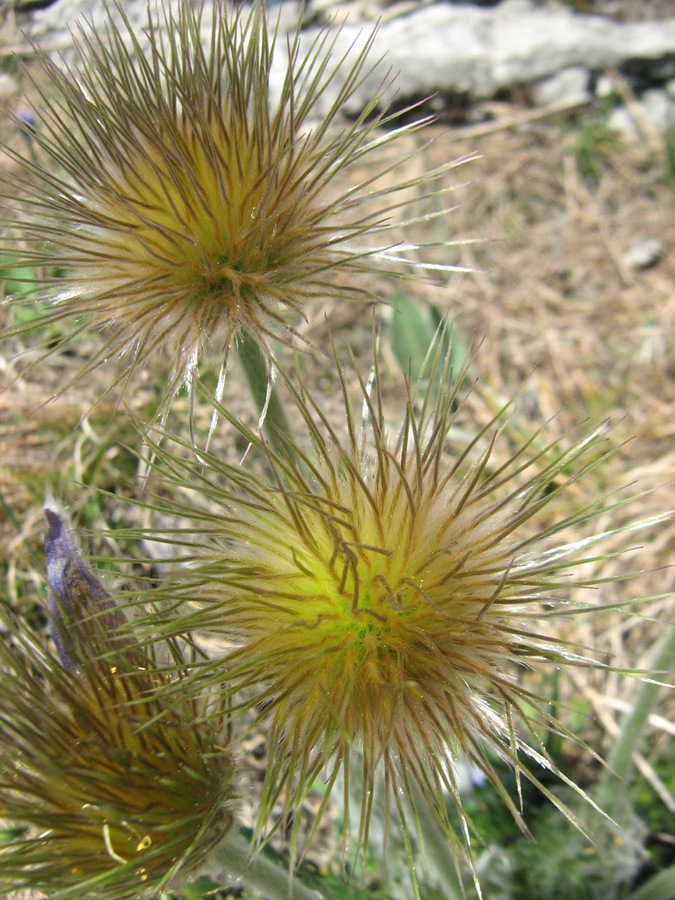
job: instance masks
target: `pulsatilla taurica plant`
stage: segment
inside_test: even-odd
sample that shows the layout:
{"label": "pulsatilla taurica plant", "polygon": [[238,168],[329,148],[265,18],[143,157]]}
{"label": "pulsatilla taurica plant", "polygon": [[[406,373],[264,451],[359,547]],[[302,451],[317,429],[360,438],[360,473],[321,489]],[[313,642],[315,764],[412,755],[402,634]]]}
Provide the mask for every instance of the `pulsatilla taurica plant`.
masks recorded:
{"label": "pulsatilla taurica plant", "polygon": [[51,897],[97,900],[147,900],[199,869],[233,824],[232,803],[234,799],[233,767],[223,715],[182,694],[172,703],[157,697],[158,688],[179,688],[186,669],[176,647],[167,643],[168,659],[163,663],[120,633],[127,619],[80,558],[63,513],[48,507],[46,547],[50,625],[59,655],[29,637],[21,623],[12,622],[16,643],[1,642],[2,690],[0,694],[0,818],[16,827],[14,839],[0,843],[0,881],[10,893],[26,888]]}
{"label": "pulsatilla taurica plant", "polygon": [[[82,28],[75,42],[82,59],[77,71],[58,65],[43,54],[32,138],[42,161],[38,166],[23,151],[6,150],[14,161],[2,179],[6,196],[25,195],[20,224],[20,244],[12,252],[43,273],[38,295],[48,303],[44,315],[33,317],[27,331],[37,332],[53,321],[70,324],[70,339],[86,328],[102,330],[104,341],[80,372],[82,376],[110,357],[121,357],[129,375],[158,351],[171,368],[165,402],[195,373],[201,348],[207,343],[221,350],[224,369],[233,337],[248,336],[268,354],[276,341],[290,342],[311,298],[374,300],[368,273],[402,273],[417,249],[401,242],[400,222],[414,218],[414,203],[423,195],[437,194],[436,210],[426,218],[441,214],[449,184],[439,180],[456,162],[416,177],[399,174],[412,149],[402,141],[429,120],[405,124],[396,121],[404,113],[387,111],[384,86],[350,125],[340,115],[373,66],[367,61],[373,38],[346,54],[335,53],[336,36],[324,30],[309,47],[303,47],[299,28],[287,47],[288,63],[277,96],[271,73],[278,38],[261,1],[244,13],[214,2],[210,27],[204,28],[205,11],[184,0],[173,13],[167,3],[151,11],[144,37],[135,33],[120,4],[112,6],[104,30]],[[332,90],[339,69],[341,86]]]}
{"label": "pulsatilla taurica plant", "polygon": [[[356,758],[363,789],[357,846],[366,846],[377,779],[383,777],[387,811],[393,803],[408,839],[417,832],[419,803],[427,804],[449,840],[453,855],[471,861],[464,842],[472,831],[456,781],[456,762],[463,757],[484,774],[524,828],[521,814],[492,763],[496,757],[511,766],[518,780],[527,778],[565,812],[564,805],[533,772],[540,765],[565,779],[546,752],[541,730],[566,731],[552,716],[548,704],[519,677],[524,669],[595,664],[592,659],[552,636],[552,617],[569,614],[562,589],[599,535],[579,541],[579,528],[601,510],[595,503],[553,522],[548,513],[566,487],[601,463],[607,450],[598,434],[570,446],[526,444],[504,464],[492,463],[488,428],[461,452],[450,453],[458,396],[437,353],[423,400],[412,385],[396,429],[388,425],[375,356],[372,385],[358,376],[365,424],[352,411],[345,372],[336,358],[345,403],[334,420],[323,413],[321,402],[302,381],[288,379],[294,419],[304,422],[306,441],[290,439],[274,448],[231,419],[258,453],[271,482],[205,454],[197,460],[159,443],[157,464],[176,488],[189,490],[187,502],[154,500],[159,511],[188,518],[187,529],[164,536],[174,548],[184,543],[187,564],[152,595],[158,611],[172,610],[167,633],[193,632],[219,638],[231,648],[205,663],[203,676],[209,684],[227,684],[234,693],[245,689],[241,706],[259,710],[269,732],[267,774],[255,832],[260,839],[275,829],[273,812],[279,801],[285,815],[298,810],[316,778],[324,774],[330,792],[341,774],[348,798],[351,764]],[[445,809],[450,796],[462,826],[454,829]],[[154,616],[144,627],[158,629]]]}
{"label": "pulsatilla taurica plant", "polygon": [[[267,766],[253,834],[253,850],[291,820],[291,865],[303,855],[297,815],[317,777],[327,783],[314,830],[342,778],[347,819],[356,770],[361,794],[355,856],[368,850],[376,794],[383,784],[384,817],[401,823],[417,898],[414,839],[430,820],[440,826],[456,866],[474,868],[470,844],[474,830],[456,776],[460,757],[483,773],[523,828],[521,782],[527,779],[573,820],[573,814],[537,774],[540,766],[567,780],[547,753],[543,733],[568,734],[523,672],[596,664],[591,655],[554,635],[555,618],[569,613],[567,588],[587,586],[580,565],[605,534],[583,535],[605,507],[591,499],[578,512],[554,515],[561,493],[605,460],[601,435],[545,445],[538,434],[498,464],[492,454],[491,430],[499,431],[499,417],[460,448],[454,436],[462,405],[439,337],[419,384],[409,384],[400,415],[387,413],[376,351],[370,379],[327,357],[342,396],[334,419],[300,374],[280,374],[286,414],[272,415],[268,441],[222,406],[227,355],[235,338],[252,388],[256,364],[271,398],[271,375],[312,299],[374,300],[372,273],[403,277],[422,246],[408,244],[398,226],[414,224],[419,198],[435,206],[427,219],[446,212],[450,164],[418,176],[406,176],[407,149],[385,158],[425,122],[406,125],[385,104],[386,84],[350,125],[339,118],[370,70],[371,39],[342,57],[328,31],[304,48],[300,25],[286,45],[288,64],[277,97],[272,86],[273,58],[281,47],[261,1],[238,13],[215,0],[210,27],[205,9],[182,0],[152,7],[144,35],[136,35],[120,3],[110,8],[105,30],[83,28],[76,42],[82,61],[77,71],[41,57],[33,157],[8,150],[11,166],[0,174],[1,191],[14,202],[17,183],[24,202],[17,248],[4,235],[2,249],[36,270],[36,290],[8,303],[10,317],[19,304],[39,297],[27,324],[12,325],[5,338],[44,333],[63,320],[64,341],[47,337],[37,364],[88,329],[101,330],[101,343],[73,380],[118,355],[124,381],[158,353],[169,361],[170,375],[156,397],[163,415],[183,382],[195,396],[200,352],[209,343],[221,352],[215,391],[199,395],[250,447],[238,466],[145,422],[138,423],[153,463],[139,505],[162,524],[126,536],[170,543],[175,563],[157,586],[129,597],[112,597],[82,561],[62,512],[50,505],[46,545],[49,620],[55,651],[5,610],[15,643],[0,644],[0,819],[15,831],[0,847],[0,882],[10,892],[32,890],[54,899],[150,900],[206,868],[209,859],[232,860],[235,788],[230,733],[262,721],[267,735]],[[255,883],[269,900],[289,897],[289,880],[275,872]],[[502,782],[503,762],[514,771],[520,803]],[[316,896],[296,882],[294,900]],[[354,413],[351,383],[363,413]]]}

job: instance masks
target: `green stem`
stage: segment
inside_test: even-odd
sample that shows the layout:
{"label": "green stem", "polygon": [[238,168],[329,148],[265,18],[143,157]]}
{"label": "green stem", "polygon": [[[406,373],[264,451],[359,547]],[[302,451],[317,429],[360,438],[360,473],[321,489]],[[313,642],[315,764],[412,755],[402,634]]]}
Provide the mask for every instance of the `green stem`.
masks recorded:
{"label": "green stem", "polygon": [[324,900],[323,894],[308,888],[296,880],[291,880],[287,868],[263,856],[249,858],[250,843],[237,831],[233,830],[214,851],[208,862],[221,866],[229,880],[261,894],[267,900]]}
{"label": "green stem", "polygon": [[416,818],[424,841],[424,855],[426,863],[432,877],[441,889],[444,900],[459,900],[466,895],[457,871],[456,864],[450,849],[448,839],[443,832],[420,789],[415,784],[413,791]]}
{"label": "green stem", "polygon": [[[599,805],[610,815],[622,796],[628,783],[634,756],[644,735],[646,722],[652,711],[662,685],[645,681],[640,685],[631,710],[624,722],[620,733],[613,745],[607,759],[608,768],[604,770],[599,781],[598,792]],[[673,627],[656,652],[650,668],[658,679],[663,673],[671,672],[675,663],[675,627]]]}
{"label": "green stem", "polygon": [[276,389],[270,384],[269,375],[269,364],[258,343],[246,333],[242,333],[237,340],[237,346],[240,362],[257,408],[261,413],[269,397],[264,423],[264,429],[267,437],[272,445],[277,449],[283,449],[284,443],[279,434],[291,435],[285,411]]}
{"label": "green stem", "polygon": [[672,866],[656,874],[635,891],[630,894],[629,900],[671,900],[675,895],[675,866]]}

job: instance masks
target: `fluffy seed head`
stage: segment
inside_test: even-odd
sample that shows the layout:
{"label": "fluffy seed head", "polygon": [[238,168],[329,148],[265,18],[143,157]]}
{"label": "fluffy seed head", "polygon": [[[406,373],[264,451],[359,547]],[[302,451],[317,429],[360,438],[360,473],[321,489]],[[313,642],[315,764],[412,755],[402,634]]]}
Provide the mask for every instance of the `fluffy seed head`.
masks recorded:
{"label": "fluffy seed head", "polygon": [[[60,659],[30,639],[15,622],[16,645],[13,649],[4,639],[0,647],[3,687],[0,697],[0,818],[17,830],[15,839],[0,845],[0,882],[8,892],[30,889],[52,896],[82,900],[143,900],[156,897],[162,888],[195,870],[232,825],[233,772],[230,755],[217,721],[205,721],[203,703],[182,699],[170,705],[156,697],[157,688],[177,688],[181,670],[176,654],[170,670],[160,668],[149,654],[126,643],[113,643],[111,609],[99,602],[102,587],[68,548],[74,546],[62,517],[51,511],[48,524],[54,538],[51,552],[65,552],[59,586],[66,596],[52,622],[62,633],[68,653]],[[77,611],[68,603],[77,595],[85,602]]]}
{"label": "fluffy seed head", "polygon": [[[398,169],[404,159],[380,162],[377,173],[348,177],[357,164],[387,156],[387,145],[417,130],[423,122],[391,130],[397,115],[377,111],[383,96],[375,96],[355,123],[340,125],[340,114],[368,70],[367,57],[373,37],[347,59],[331,58],[336,39],[324,31],[309,48],[301,47],[300,31],[290,38],[288,67],[279,98],[275,98],[271,72],[277,34],[270,32],[263,3],[255,3],[247,17],[216,0],[208,40],[203,42],[203,8],[181,0],[175,13],[160,3],[142,38],[135,34],[120,5],[112,9],[104,29],[82,29],[77,45],[82,59],[79,71],[60,68],[45,55],[41,62],[50,87],[37,86],[43,98],[33,136],[40,165],[21,152],[13,153],[15,168],[4,180],[5,190],[14,195],[17,181],[28,194],[21,225],[25,262],[39,265],[44,274],[42,295],[51,303],[46,314],[30,321],[33,332],[54,318],[71,320],[73,337],[84,326],[105,330],[103,347],[85,367],[87,372],[111,355],[124,356],[132,370],[159,349],[169,357],[173,376],[167,388],[168,398],[195,369],[200,349],[207,341],[222,347],[224,361],[232,338],[243,330],[268,349],[270,338],[288,342],[309,298],[328,294],[360,300],[372,298],[364,273],[397,269],[395,219],[422,193],[430,193],[444,169],[409,179],[403,175],[386,185],[377,178]],[[339,70],[344,85],[323,117],[317,122],[317,106]],[[380,124],[391,129],[378,137]]]}
{"label": "fluffy seed head", "polygon": [[[263,834],[275,804],[281,796],[287,812],[295,809],[325,765],[330,785],[356,752],[362,756],[364,798],[372,798],[377,772],[384,774],[388,800],[399,805],[401,792],[428,801],[457,851],[462,843],[449,824],[444,795],[451,795],[469,835],[452,766],[461,756],[480,769],[500,793],[520,822],[520,814],[489,761],[495,754],[537,785],[537,777],[526,768],[527,759],[556,770],[536,737],[542,726],[562,728],[520,678],[524,668],[593,663],[551,636],[545,621],[564,606],[564,585],[589,543],[566,543],[555,536],[581,524],[598,509],[592,503],[576,515],[536,529],[537,518],[579,474],[603,458],[597,435],[565,449],[556,442],[536,451],[527,443],[504,465],[492,464],[490,446],[481,454],[476,450],[483,433],[462,450],[453,443],[456,393],[445,370],[432,379],[422,402],[411,387],[398,433],[387,428],[376,363],[373,388],[360,380],[365,413],[362,433],[346,398],[344,424],[335,427],[306,385],[289,386],[316,453],[309,456],[289,441],[287,453],[271,449],[246,432],[273,472],[273,489],[241,470],[204,456],[208,474],[158,451],[174,481],[202,492],[207,502],[198,530],[205,540],[190,551],[190,563],[169,589],[168,600],[182,596],[188,605],[176,626],[222,635],[235,644],[234,652],[210,665],[210,678],[228,678],[235,687],[253,688],[270,727],[266,789],[257,821]],[[360,842],[367,843],[370,800],[361,807]],[[194,518],[195,502],[177,511]]]}

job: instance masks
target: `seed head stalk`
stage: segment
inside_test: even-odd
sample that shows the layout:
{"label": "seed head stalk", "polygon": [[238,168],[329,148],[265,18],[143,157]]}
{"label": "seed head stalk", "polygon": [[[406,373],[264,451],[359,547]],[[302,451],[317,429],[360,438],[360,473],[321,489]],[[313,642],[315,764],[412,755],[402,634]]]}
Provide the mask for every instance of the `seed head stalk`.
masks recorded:
{"label": "seed head stalk", "polygon": [[645,736],[645,725],[663,685],[657,681],[666,673],[672,674],[675,669],[675,626],[673,626],[657,647],[649,670],[654,676],[639,685],[631,710],[627,715],[607,757],[607,765],[600,778],[598,786],[598,797],[600,805],[610,814],[621,806],[625,785],[629,783],[631,773],[633,766],[633,758]]}

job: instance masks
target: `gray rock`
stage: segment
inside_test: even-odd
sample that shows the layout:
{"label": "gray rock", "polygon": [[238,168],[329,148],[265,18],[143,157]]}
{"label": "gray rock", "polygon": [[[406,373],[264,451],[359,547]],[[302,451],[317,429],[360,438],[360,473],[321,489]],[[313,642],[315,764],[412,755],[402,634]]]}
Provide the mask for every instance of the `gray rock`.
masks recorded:
{"label": "gray rock", "polygon": [[17,93],[19,89],[17,81],[11,74],[4,72],[0,72],[0,97],[8,97]]}
{"label": "gray rock", "polygon": [[664,244],[659,238],[645,240],[635,244],[628,249],[621,257],[621,262],[627,269],[636,270],[643,270],[651,267],[657,264],[663,256],[664,250]]}
{"label": "gray rock", "polygon": [[608,118],[608,126],[629,141],[640,140],[644,135],[645,129],[664,133],[675,126],[675,101],[670,98],[666,90],[652,89],[645,92],[635,105],[635,109],[631,111],[623,105],[612,110]]}
{"label": "gray rock", "polygon": [[625,106],[619,106],[610,111],[607,121],[608,127],[623,137],[627,141],[637,141],[642,137],[642,133],[635,119]]}
{"label": "gray rock", "polygon": [[[365,79],[354,99],[354,109],[362,105],[380,84],[387,71],[398,72],[396,87],[402,97],[420,97],[438,92],[467,95],[476,99],[492,97],[499,91],[515,85],[548,79],[567,69],[580,68],[598,70],[621,65],[631,59],[658,59],[675,51],[675,17],[654,22],[619,23],[597,16],[576,14],[567,7],[541,8],[529,0],[506,0],[496,7],[484,8],[466,4],[437,3],[384,23],[374,40],[373,57],[383,57],[383,63]],[[335,48],[335,57],[347,51],[350,44],[362,47],[367,33],[348,21],[343,27]],[[308,43],[316,37],[318,31],[309,29],[304,36]]]}
{"label": "gray rock", "polygon": [[613,74],[607,73],[603,73],[598,78],[595,87],[595,96],[599,99],[604,100],[613,97],[617,95],[617,84],[616,79]]}
{"label": "gray rock", "polygon": [[532,93],[535,104],[543,106],[563,105],[588,102],[593,98],[589,88],[589,72],[586,68],[575,66],[563,70],[549,78],[540,81],[533,85]]}
{"label": "gray rock", "polygon": [[666,90],[655,89],[651,89],[644,92],[641,98],[641,105],[646,118],[653,127],[659,132],[664,133],[671,128],[675,126],[675,102],[668,94]]}
{"label": "gray rock", "polygon": [[[389,97],[396,91],[404,98],[416,99],[436,93],[467,96],[474,99],[488,98],[515,85],[538,83],[538,90],[581,90],[581,76],[568,74],[580,69],[598,71],[623,65],[629,60],[658,61],[675,54],[675,16],[657,21],[618,22],[601,16],[576,14],[569,6],[542,7],[533,0],[507,0],[492,7],[447,2],[425,3],[408,14],[393,15],[398,10],[409,10],[409,4],[391,7],[393,18],[383,22],[375,37],[371,60],[384,59],[367,75],[350,103],[350,113],[359,111],[390,73],[399,73],[395,87],[388,87]],[[84,14],[96,24],[104,20],[103,0],[58,0],[53,5],[32,15],[30,30],[32,38],[58,44],[68,37],[65,26]],[[340,62],[344,54],[353,55],[364,46],[372,29],[372,22],[355,21],[350,17],[336,36],[332,58],[339,71],[323,99],[326,108],[333,102],[341,84],[340,71],[347,71],[349,65]],[[128,0],[123,6],[136,32],[141,31],[146,15],[146,0]],[[286,43],[280,39],[273,72],[279,80],[286,67]],[[297,1],[287,2],[281,26],[293,28],[297,13]],[[307,49],[320,33],[315,27],[303,31],[303,46]],[[558,76],[560,82],[546,82]]]}

